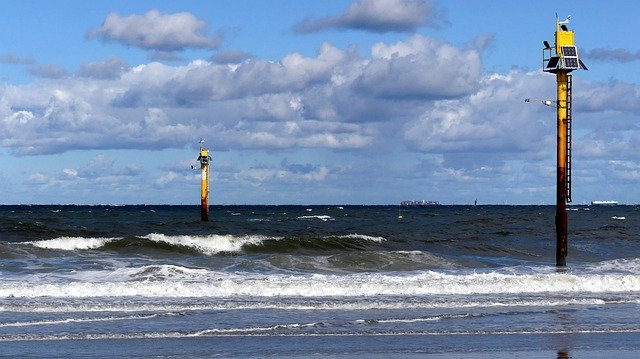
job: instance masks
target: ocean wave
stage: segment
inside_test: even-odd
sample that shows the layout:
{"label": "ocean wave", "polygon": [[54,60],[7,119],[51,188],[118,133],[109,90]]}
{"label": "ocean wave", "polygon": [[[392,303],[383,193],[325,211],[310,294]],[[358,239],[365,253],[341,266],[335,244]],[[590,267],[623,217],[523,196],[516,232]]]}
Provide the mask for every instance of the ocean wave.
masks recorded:
{"label": "ocean wave", "polygon": [[606,272],[627,273],[640,274],[640,258],[635,258],[631,259],[619,259],[607,261],[602,262],[592,266],[587,269],[595,272]]}
{"label": "ocean wave", "polygon": [[[300,275],[236,273],[228,273],[197,269],[161,266],[154,268],[146,266],[141,268],[127,268],[108,274],[103,271],[92,281],[75,279],[79,274],[60,275],[52,282],[7,281],[0,288],[0,297],[64,297],[75,298],[98,297],[209,297],[229,298],[250,297],[347,297],[455,295],[459,296],[480,295],[551,294],[640,292],[640,277],[634,274],[572,274],[568,273],[512,274],[494,272],[466,274],[458,274],[427,271],[400,275],[363,273],[342,275],[328,274]],[[92,278],[87,272],[81,278]]]}
{"label": "ocean wave", "polygon": [[78,250],[97,249],[112,241],[117,240],[117,238],[97,238],[75,237],[60,237],[54,239],[26,242],[26,243],[39,248],[49,249],[66,250],[72,251],[73,250]]}
{"label": "ocean wave", "polygon": [[530,307],[591,306],[599,306],[612,303],[619,304],[640,304],[640,299],[633,297],[618,297],[607,300],[591,297],[584,298],[562,297],[551,298],[529,297],[519,295],[510,297],[498,298],[491,296],[486,297],[478,296],[454,299],[450,298],[431,298],[427,301],[419,297],[407,297],[402,300],[366,297],[362,298],[340,298],[336,297],[316,299],[308,298],[281,298],[277,301],[267,297],[248,301],[243,298],[234,299],[206,298],[201,297],[191,298],[177,298],[173,301],[166,298],[155,299],[147,297],[130,298],[123,302],[116,297],[111,301],[100,298],[95,299],[81,297],[75,298],[60,298],[46,299],[42,296],[37,300],[6,303],[0,307],[0,311],[35,313],[94,312],[159,312],[164,313],[198,311],[262,310],[267,309],[291,311],[311,311],[344,310],[354,311],[367,310],[445,309],[458,308]]}
{"label": "ocean wave", "polygon": [[245,251],[256,252],[294,252],[301,249],[325,251],[339,249],[346,250],[366,248],[366,243],[381,243],[387,240],[383,237],[366,235],[354,233],[343,235],[336,235],[317,237],[281,237],[261,235],[227,235],[221,234],[199,235],[167,235],[160,233],[152,233],[141,237],[115,238],[64,237],[30,242],[24,242],[38,248],[69,251],[102,249],[117,250],[123,248],[130,250],[134,248],[188,249],[204,255],[210,256],[222,253],[240,253]]}
{"label": "ocean wave", "polygon": [[75,323],[84,323],[107,322],[135,320],[146,320],[162,316],[166,316],[166,314],[133,314],[135,315],[105,317],[85,318],[67,318],[55,320],[40,320],[20,322],[16,322],[0,323],[0,328],[11,327],[30,327],[50,325],[54,326],[57,325]]}
{"label": "ocean wave", "polygon": [[[369,241],[376,242],[380,243],[387,240],[383,237],[377,237],[365,235],[354,233],[355,234],[341,235],[335,236],[336,238],[347,239],[356,239]],[[324,237],[327,238],[331,238],[329,237]]]}
{"label": "ocean wave", "polygon": [[266,240],[278,240],[282,237],[270,237],[258,235],[232,236],[234,235],[217,235],[195,236],[187,235],[171,236],[155,233],[153,233],[138,239],[110,238],[66,237],[61,237],[53,239],[28,242],[25,243],[39,248],[71,251],[78,250],[100,249],[106,247],[112,249],[120,247],[127,247],[133,242],[142,240],[143,241],[147,240],[153,242],[166,244],[173,246],[186,247],[206,255],[212,255],[224,252],[230,253],[235,252],[240,252],[245,245],[259,245]]}
{"label": "ocean wave", "polygon": [[159,242],[191,248],[206,255],[214,255],[220,253],[228,253],[241,252],[244,246],[251,245],[256,246],[261,244],[267,240],[278,240],[283,237],[269,237],[261,235],[246,235],[242,236],[224,235],[218,235],[214,234],[205,236],[192,236],[188,235],[172,236],[168,236],[163,234],[153,233],[143,237],[155,242]]}
{"label": "ocean wave", "polygon": [[[302,329],[317,327],[325,323],[318,323],[287,323],[261,327],[235,328],[224,328],[193,331],[167,331],[120,333],[72,333],[50,334],[20,334],[0,335],[0,342],[7,341],[15,342],[24,341],[103,340],[159,339],[176,339],[206,337],[249,336],[254,337],[280,335],[285,335],[289,337],[300,337],[335,336],[343,337],[352,336],[427,336],[442,337],[450,335],[461,336],[498,335],[527,335],[600,334],[640,333],[640,327],[628,326],[604,328],[588,328],[581,327],[561,329],[529,329],[525,328],[515,329],[488,328],[483,330],[455,329],[443,330],[439,329],[401,330],[353,332],[347,333],[339,329],[319,332],[311,332]],[[617,351],[603,351],[605,357],[613,357],[627,351],[623,350]]]}
{"label": "ocean wave", "polygon": [[331,221],[335,220],[334,218],[328,215],[307,215],[303,216],[300,216],[296,218],[299,220],[307,220],[318,219],[326,222],[327,221]]}

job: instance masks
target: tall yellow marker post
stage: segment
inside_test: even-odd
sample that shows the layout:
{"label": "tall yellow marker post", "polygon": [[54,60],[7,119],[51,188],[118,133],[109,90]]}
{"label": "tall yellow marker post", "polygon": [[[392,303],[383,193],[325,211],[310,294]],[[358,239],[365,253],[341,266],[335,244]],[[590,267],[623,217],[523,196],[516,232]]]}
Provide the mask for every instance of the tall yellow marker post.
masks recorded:
{"label": "tall yellow marker post", "polygon": [[571,202],[571,157],[572,85],[572,78],[571,71],[579,69],[588,70],[579,58],[574,41],[574,32],[569,30],[567,26],[570,20],[570,15],[565,21],[560,21],[556,15],[555,47],[552,47],[544,40],[543,59],[543,71],[556,74],[557,87],[557,173],[556,214],[555,218],[557,243],[556,254],[556,266],[562,267],[566,266],[567,247],[568,239],[567,233],[568,229],[566,203]]}
{"label": "tall yellow marker post", "polygon": [[200,144],[200,150],[198,160],[201,165],[201,221],[208,221],[209,213],[209,182],[210,174],[209,163],[211,159],[209,155],[209,151],[204,148],[204,139],[201,139]]}

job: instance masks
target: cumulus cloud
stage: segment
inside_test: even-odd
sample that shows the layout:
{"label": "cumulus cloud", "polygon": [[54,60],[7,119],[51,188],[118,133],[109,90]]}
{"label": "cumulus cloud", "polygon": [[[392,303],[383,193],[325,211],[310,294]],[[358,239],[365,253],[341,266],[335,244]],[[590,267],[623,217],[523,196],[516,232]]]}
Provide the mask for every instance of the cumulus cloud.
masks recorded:
{"label": "cumulus cloud", "polygon": [[324,181],[331,172],[329,168],[325,165],[301,164],[290,163],[286,158],[282,160],[279,166],[268,165],[256,166],[241,171],[236,174],[236,179],[247,180],[259,184],[276,180],[280,182],[288,182],[297,183],[301,181],[312,182],[319,182]]}
{"label": "cumulus cloud", "polygon": [[595,49],[588,50],[580,53],[582,56],[591,59],[599,61],[607,62],[611,62],[626,63],[640,60],[640,51],[632,52],[626,49],[593,48]]}
{"label": "cumulus cloud", "polygon": [[[111,196],[119,194],[112,193],[112,189],[124,186],[136,186],[140,185],[139,180],[140,176],[145,173],[144,167],[140,164],[135,162],[122,166],[118,165],[114,160],[103,154],[97,154],[86,163],[76,167],[68,167],[64,168],[57,173],[53,172],[46,173],[37,172],[29,174],[26,182],[37,187],[42,190],[54,188],[63,191],[72,188],[75,196],[77,190],[88,191],[87,194],[94,195],[96,191],[103,191],[108,188]],[[98,194],[96,198],[102,197]]]}
{"label": "cumulus cloud", "polygon": [[377,43],[372,50],[372,58],[356,81],[356,86],[364,91],[383,97],[399,98],[406,97],[435,99],[440,98],[456,97],[470,93],[477,87],[482,71],[480,53],[476,50],[463,51],[449,44],[420,35],[416,35],[409,39],[392,45]]}
{"label": "cumulus cloud", "polygon": [[218,64],[235,64],[243,62],[247,60],[250,60],[254,58],[251,54],[238,50],[229,50],[215,55],[211,59],[212,62]]}
{"label": "cumulus cloud", "polygon": [[31,57],[23,56],[12,54],[6,54],[4,55],[0,55],[0,63],[8,64],[25,65],[30,65],[35,63],[35,60]]}
{"label": "cumulus cloud", "polygon": [[[548,107],[523,103],[523,98],[554,96],[554,78],[540,72],[526,73],[515,70],[505,74],[482,74],[481,50],[471,47],[461,48],[425,36],[415,35],[397,43],[373,45],[369,56],[363,58],[354,48],[340,49],[325,42],[314,57],[291,53],[276,61],[246,59],[240,62],[198,60],[180,66],[153,62],[130,68],[122,59],[112,58],[82,65],[77,76],[67,76],[56,80],[40,79],[31,84],[0,87],[0,145],[16,155],[49,154],[82,149],[152,149],[183,148],[204,136],[215,150],[266,150],[317,149],[382,151],[399,143],[414,151],[443,156],[442,173],[477,178],[485,173],[480,167],[496,172],[507,160],[520,159],[537,160],[548,157],[555,140],[553,114]],[[575,145],[599,149],[601,159],[616,146],[633,158],[633,148],[640,139],[637,127],[630,126],[633,116],[640,111],[638,86],[619,83],[589,83],[577,79],[575,85],[576,106],[574,116],[581,118]],[[285,172],[318,179],[326,174],[319,167],[308,173],[295,172],[303,167],[285,163],[267,173]],[[602,126],[613,128],[611,122],[599,122],[590,116],[612,112],[620,131],[601,130]],[[173,170],[178,177],[162,179],[157,185],[169,183],[188,175]],[[475,168],[473,154],[483,153],[483,161]]]}
{"label": "cumulus cloud", "polygon": [[628,112],[637,114],[640,113],[640,89],[636,85],[615,81],[611,81],[608,83],[603,83],[585,84],[576,96],[577,108],[583,111],[595,112],[612,111]]}
{"label": "cumulus cloud", "polygon": [[108,14],[101,27],[87,32],[87,38],[98,38],[104,41],[117,42],[129,46],[138,47],[147,50],[155,50],[165,52],[181,51],[187,48],[195,48],[216,49],[220,44],[221,40],[219,36],[206,34],[207,23],[190,13],[185,12],[170,14],[163,14],[156,10],[151,10],[143,15],[122,16],[116,13]]}
{"label": "cumulus cloud", "polygon": [[78,75],[82,77],[88,77],[98,79],[113,79],[118,77],[129,70],[129,65],[122,59],[118,57],[112,57],[102,61],[94,62],[90,62],[82,65],[78,71]]}
{"label": "cumulus cloud", "polygon": [[317,19],[307,18],[294,25],[292,29],[294,33],[303,34],[317,32],[330,29],[352,29],[369,31],[381,33],[390,32],[411,32],[422,26],[439,27],[444,21],[444,17],[435,7],[434,2],[427,0],[358,0],[350,6],[341,14],[334,16]]}
{"label": "cumulus cloud", "polygon": [[417,119],[407,122],[404,129],[404,138],[408,145],[417,150],[436,153],[479,153],[509,153],[514,156],[522,156],[523,152],[536,153],[539,149],[541,139],[551,140],[553,125],[540,120],[540,114],[543,106],[534,107],[521,101],[534,89],[541,92],[551,92],[553,83],[539,74],[525,74],[517,72],[512,72],[506,75],[490,75],[483,78],[477,91],[470,95],[459,99],[437,101]]}
{"label": "cumulus cloud", "polygon": [[59,66],[50,64],[51,65],[44,65],[31,67],[28,71],[30,75],[37,77],[51,79],[60,79],[68,76],[69,74],[67,70]]}
{"label": "cumulus cloud", "polygon": [[113,159],[110,158],[103,154],[98,154],[91,159],[88,163],[78,168],[67,168],[63,169],[63,175],[68,178],[85,179],[92,180],[97,178],[116,177],[133,177],[141,175],[145,171],[140,163],[133,163],[123,167],[118,167]]}
{"label": "cumulus cloud", "polygon": [[[22,86],[11,86],[0,89],[0,144],[18,155],[58,153],[76,149],[147,149],[180,148],[203,135],[212,139],[218,149],[279,149],[302,148],[356,149],[370,147],[382,133],[393,135],[401,126],[388,124],[396,119],[414,118],[425,111],[433,100],[464,97],[474,92],[481,78],[479,51],[459,49],[449,44],[422,36],[414,36],[400,43],[375,45],[370,58],[362,58],[354,48],[340,49],[325,42],[313,58],[292,52],[276,62],[249,58],[239,63],[220,63],[197,60],[185,65],[173,66],[156,62],[130,67],[122,59],[114,58],[82,65],[78,71],[79,77],[67,77],[55,82],[46,81]],[[456,58],[466,61],[462,72]]]}

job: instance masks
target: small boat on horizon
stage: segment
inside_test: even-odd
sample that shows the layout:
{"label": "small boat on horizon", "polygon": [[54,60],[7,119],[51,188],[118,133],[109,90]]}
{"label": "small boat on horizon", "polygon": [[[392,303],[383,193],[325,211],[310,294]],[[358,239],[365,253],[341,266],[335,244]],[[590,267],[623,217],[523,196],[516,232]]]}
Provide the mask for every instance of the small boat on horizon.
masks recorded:
{"label": "small boat on horizon", "polygon": [[618,202],[616,201],[607,200],[603,201],[592,201],[591,204],[593,206],[614,206],[618,205]]}

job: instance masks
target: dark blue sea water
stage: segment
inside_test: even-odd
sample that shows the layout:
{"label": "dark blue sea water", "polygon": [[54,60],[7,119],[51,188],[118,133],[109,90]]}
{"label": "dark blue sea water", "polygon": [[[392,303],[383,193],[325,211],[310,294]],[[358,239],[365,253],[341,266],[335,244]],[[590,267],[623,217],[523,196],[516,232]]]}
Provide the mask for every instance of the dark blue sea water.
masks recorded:
{"label": "dark blue sea water", "polygon": [[201,222],[198,206],[0,206],[0,355],[8,357],[310,357],[471,357],[637,357],[640,352],[640,210],[637,206],[573,207],[569,210],[569,253],[566,270],[555,268],[554,206],[440,206],[412,208],[389,206],[212,206],[210,222]]}

